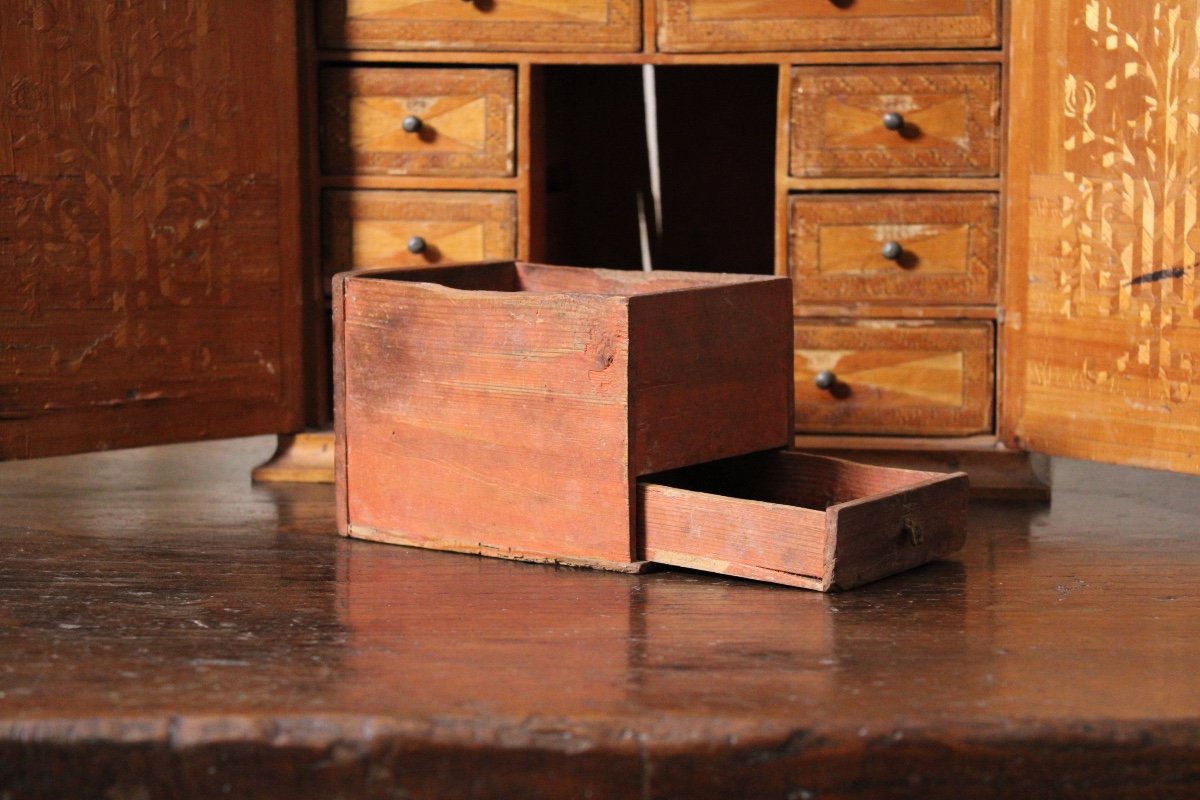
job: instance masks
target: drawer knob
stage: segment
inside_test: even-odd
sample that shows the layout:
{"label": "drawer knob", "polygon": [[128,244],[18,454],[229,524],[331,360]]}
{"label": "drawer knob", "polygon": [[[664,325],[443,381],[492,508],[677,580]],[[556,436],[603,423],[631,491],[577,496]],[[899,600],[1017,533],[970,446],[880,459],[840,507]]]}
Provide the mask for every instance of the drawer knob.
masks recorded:
{"label": "drawer knob", "polygon": [[404,117],[401,124],[404,131],[410,133],[416,133],[422,130],[423,126],[423,122],[418,116],[412,115]]}
{"label": "drawer knob", "polygon": [[881,254],[883,258],[894,261],[899,260],[903,252],[903,249],[900,243],[895,241],[888,241],[883,246],[881,250]]}
{"label": "drawer knob", "polygon": [[408,239],[407,248],[410,253],[417,254],[425,252],[427,248],[427,241],[422,237],[418,236],[414,236]]}
{"label": "drawer knob", "polygon": [[899,131],[905,126],[905,121],[902,115],[896,112],[889,112],[883,115],[882,122],[884,127],[891,131]]}
{"label": "drawer knob", "polygon": [[837,378],[835,373],[830,370],[822,370],[816,374],[814,382],[817,388],[823,390],[832,390],[837,384]]}

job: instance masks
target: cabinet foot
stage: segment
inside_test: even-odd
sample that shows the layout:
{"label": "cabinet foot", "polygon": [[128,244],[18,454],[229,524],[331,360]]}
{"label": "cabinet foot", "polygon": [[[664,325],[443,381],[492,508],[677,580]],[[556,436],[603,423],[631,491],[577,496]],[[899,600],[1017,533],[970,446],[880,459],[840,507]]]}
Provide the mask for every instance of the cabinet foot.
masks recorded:
{"label": "cabinet foot", "polygon": [[252,481],[260,482],[334,483],[334,437],[332,431],[313,431],[296,434],[279,434],[277,449],[270,459],[252,470]]}

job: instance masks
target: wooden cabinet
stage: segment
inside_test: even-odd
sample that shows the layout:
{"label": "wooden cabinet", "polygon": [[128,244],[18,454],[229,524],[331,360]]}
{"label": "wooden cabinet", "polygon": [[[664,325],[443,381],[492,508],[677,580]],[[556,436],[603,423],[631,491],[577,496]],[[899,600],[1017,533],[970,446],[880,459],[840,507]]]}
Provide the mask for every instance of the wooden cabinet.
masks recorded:
{"label": "wooden cabinet", "polygon": [[[795,280],[797,429],[854,442],[942,437],[946,447],[1018,448],[1200,472],[1200,326],[1193,273],[1200,248],[1200,83],[1190,79],[1200,63],[1196,4],[1178,0],[880,0],[732,3],[715,0],[499,0],[433,3],[399,0],[245,3],[219,0],[164,12],[127,5],[99,17],[83,2],[20,3],[0,33],[0,370],[0,454],[9,457],[295,428],[325,421],[327,280],[333,270],[515,256],[529,260],[579,253],[578,264],[637,268],[640,251],[661,266],[786,274]],[[826,367],[857,391],[848,404],[815,383]],[[657,114],[644,120],[642,92],[657,86]],[[903,412],[902,394],[930,412]]]}

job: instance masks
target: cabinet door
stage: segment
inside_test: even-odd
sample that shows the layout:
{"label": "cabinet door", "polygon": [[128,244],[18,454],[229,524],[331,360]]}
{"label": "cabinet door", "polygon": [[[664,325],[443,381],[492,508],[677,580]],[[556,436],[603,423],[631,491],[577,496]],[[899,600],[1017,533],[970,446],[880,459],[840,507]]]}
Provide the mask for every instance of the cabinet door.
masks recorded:
{"label": "cabinet door", "polygon": [[182,0],[170,3],[7,2],[0,31],[0,459],[293,429],[301,423],[301,318],[295,12],[292,0]]}
{"label": "cabinet door", "polygon": [[1200,472],[1200,318],[1196,274],[1200,235],[1200,85],[1200,14],[1195,0],[1014,0],[1009,163],[1010,214],[1004,368],[1007,432],[1025,448],[1066,456]]}

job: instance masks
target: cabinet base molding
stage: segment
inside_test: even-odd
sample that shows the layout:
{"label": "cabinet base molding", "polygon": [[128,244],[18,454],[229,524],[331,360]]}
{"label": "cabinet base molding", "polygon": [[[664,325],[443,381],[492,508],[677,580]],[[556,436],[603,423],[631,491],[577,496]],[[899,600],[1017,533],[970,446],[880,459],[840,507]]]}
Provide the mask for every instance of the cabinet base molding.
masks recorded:
{"label": "cabinet base molding", "polygon": [[293,434],[279,434],[276,452],[266,461],[253,469],[251,475],[253,481],[257,483],[334,483],[334,436],[332,430],[317,430]]}

